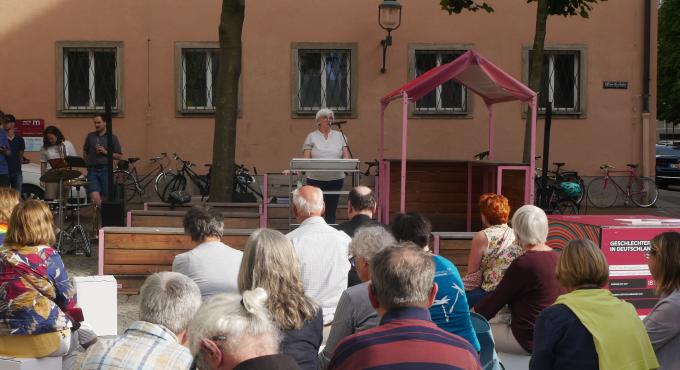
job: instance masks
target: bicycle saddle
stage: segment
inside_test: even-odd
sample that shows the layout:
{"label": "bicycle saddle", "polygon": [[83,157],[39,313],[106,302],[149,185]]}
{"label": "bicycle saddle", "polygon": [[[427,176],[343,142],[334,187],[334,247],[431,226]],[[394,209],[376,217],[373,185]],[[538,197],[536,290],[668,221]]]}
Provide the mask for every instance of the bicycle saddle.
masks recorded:
{"label": "bicycle saddle", "polygon": [[140,158],[138,157],[130,157],[129,159],[128,157],[128,162],[131,163],[131,164],[136,162],[140,160]]}
{"label": "bicycle saddle", "polygon": [[553,166],[554,165],[558,167],[564,166],[567,163],[563,162],[553,162]]}
{"label": "bicycle saddle", "polygon": [[635,169],[639,167],[639,165],[637,164],[627,164],[628,167]]}

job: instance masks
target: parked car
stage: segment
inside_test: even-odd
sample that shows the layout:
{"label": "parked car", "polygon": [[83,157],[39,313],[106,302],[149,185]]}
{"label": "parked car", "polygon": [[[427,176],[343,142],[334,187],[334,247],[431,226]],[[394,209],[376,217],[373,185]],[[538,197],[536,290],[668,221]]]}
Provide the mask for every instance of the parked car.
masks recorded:
{"label": "parked car", "polygon": [[[22,194],[23,199],[33,198],[44,199],[45,191],[40,182],[40,165],[33,163],[28,163],[26,164],[22,164],[22,175],[23,177]],[[81,204],[86,204],[88,200],[86,190],[84,187],[80,187],[78,194]],[[75,189],[72,198],[69,202],[75,203],[77,200],[75,194]]]}
{"label": "parked car", "polygon": [[666,145],[662,145],[656,144],[656,169],[655,180],[658,187],[664,189],[671,185],[680,185],[680,149],[677,147]]}

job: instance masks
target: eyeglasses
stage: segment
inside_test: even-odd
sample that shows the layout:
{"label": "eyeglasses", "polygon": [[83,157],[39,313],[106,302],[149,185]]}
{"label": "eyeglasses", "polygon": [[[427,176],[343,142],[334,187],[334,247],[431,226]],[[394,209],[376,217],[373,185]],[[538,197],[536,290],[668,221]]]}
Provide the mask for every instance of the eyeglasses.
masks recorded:
{"label": "eyeglasses", "polygon": [[[194,356],[191,364],[189,370],[197,370],[197,364],[199,353],[201,352],[201,348],[199,344],[199,348],[198,351],[195,356]],[[227,337],[223,335],[217,335],[210,338],[210,339],[214,341],[223,341],[227,340]]]}

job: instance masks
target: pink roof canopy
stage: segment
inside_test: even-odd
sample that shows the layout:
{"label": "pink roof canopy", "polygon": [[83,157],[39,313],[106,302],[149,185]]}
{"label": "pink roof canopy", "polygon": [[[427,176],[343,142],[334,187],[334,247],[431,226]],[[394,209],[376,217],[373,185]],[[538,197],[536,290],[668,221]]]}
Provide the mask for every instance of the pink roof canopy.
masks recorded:
{"label": "pink roof canopy", "polygon": [[[493,106],[496,103],[515,101],[525,102],[529,104],[532,116],[531,141],[531,154],[529,168],[529,174],[533,174],[535,166],[535,146],[536,128],[537,94],[526,86],[473,50],[469,50],[451,62],[432,69],[392,91],[381,99],[379,150],[379,157],[382,163],[384,156],[384,113],[387,106],[391,101],[402,98],[402,134],[401,173],[401,191],[400,212],[405,211],[406,158],[407,145],[408,107],[409,101],[417,101],[440,85],[450,80],[454,80],[482,97],[489,110],[489,159],[493,159],[493,135],[494,131]],[[531,176],[527,175],[525,190],[529,202],[533,202],[533,181],[528,180]],[[389,207],[386,203],[387,199],[381,199],[383,207]],[[385,217],[388,209],[384,208]]]}
{"label": "pink roof canopy", "polygon": [[425,95],[440,85],[450,80],[454,80],[481,96],[487,105],[502,102],[517,100],[529,103],[536,93],[473,50],[469,50],[451,62],[432,69],[394,90],[381,99],[382,104],[387,104],[406,92],[412,101],[420,100]]}

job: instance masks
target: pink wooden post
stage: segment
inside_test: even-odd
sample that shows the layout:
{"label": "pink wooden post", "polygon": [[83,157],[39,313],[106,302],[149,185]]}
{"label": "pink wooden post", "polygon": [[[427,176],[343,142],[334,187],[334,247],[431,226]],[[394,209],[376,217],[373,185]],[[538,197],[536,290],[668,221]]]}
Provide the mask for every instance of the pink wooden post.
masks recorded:
{"label": "pink wooden post", "polygon": [[489,128],[488,139],[488,153],[489,151],[488,157],[489,161],[494,159],[494,122],[494,105],[492,104],[487,105],[488,111]]}
{"label": "pink wooden post", "polygon": [[466,229],[469,233],[471,231],[471,227],[472,197],[472,165],[468,160],[467,167],[467,218]]}
{"label": "pink wooden post", "polygon": [[126,221],[126,225],[127,227],[131,227],[132,225],[132,211],[128,211],[127,214]]}
{"label": "pink wooden post", "polygon": [[144,211],[148,210],[148,203],[146,202],[144,202],[143,209],[144,210],[146,210]]}
{"label": "pink wooden post", "polygon": [[535,171],[535,153],[536,133],[537,111],[537,97],[538,96],[534,95],[531,100],[530,104],[532,115],[531,138],[531,147],[530,151],[531,155],[530,160],[530,173],[526,175],[525,190],[525,199],[528,192],[529,205],[534,203],[534,183],[533,178]]}
{"label": "pink wooden post", "polygon": [[440,249],[440,236],[439,234],[435,234],[434,237],[434,243],[433,252],[435,255],[439,255]]}
{"label": "pink wooden post", "polygon": [[400,212],[403,213],[405,212],[406,183],[406,165],[407,147],[408,125],[408,106],[409,102],[407,93],[403,91],[402,100],[402,142],[401,163],[401,167],[400,208]]}
{"label": "pink wooden post", "polygon": [[383,185],[384,200],[385,198],[384,207],[384,220],[385,224],[390,222],[389,214],[390,210],[390,189],[389,184],[391,176],[391,163],[386,161],[385,165],[385,169],[384,174],[385,178],[383,181],[384,187]]}
{"label": "pink wooden post", "polygon": [[385,195],[383,194],[388,187],[384,187],[383,178],[389,178],[385,174],[385,169],[386,165],[384,159],[384,115],[386,107],[385,103],[380,103],[379,128],[379,146],[378,150],[379,166],[379,172],[381,175],[379,179],[382,191],[378,193],[379,199],[379,204],[378,221],[383,223],[384,218],[386,203]]}

